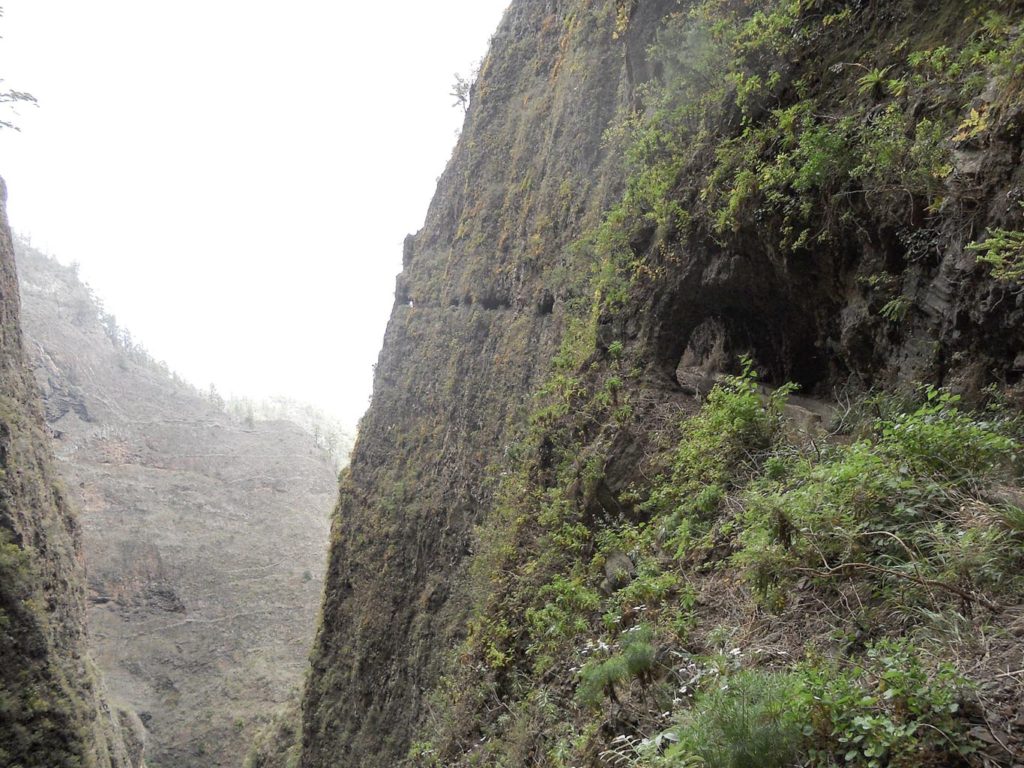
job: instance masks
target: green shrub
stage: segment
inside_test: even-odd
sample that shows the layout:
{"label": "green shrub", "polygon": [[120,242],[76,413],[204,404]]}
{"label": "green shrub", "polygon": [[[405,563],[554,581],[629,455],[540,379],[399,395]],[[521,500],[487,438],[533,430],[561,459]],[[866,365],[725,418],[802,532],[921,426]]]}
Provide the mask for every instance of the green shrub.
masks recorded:
{"label": "green shrub", "polygon": [[808,735],[812,737],[809,753],[815,765],[834,766],[836,757],[841,757],[844,765],[856,768],[914,768],[925,765],[959,765],[974,749],[967,732],[967,723],[957,718],[960,696],[967,683],[948,663],[929,670],[924,664],[918,651],[906,641],[885,640],[869,648],[862,664],[841,669],[833,665],[806,665],[801,669],[805,684],[800,702],[809,714]]}
{"label": "green shrub", "polygon": [[805,662],[789,673],[748,669],[716,679],[712,688],[697,695],[690,710],[668,734],[677,742],[654,764],[668,768],[780,768],[801,765],[829,768],[840,765],[856,768],[914,768],[925,765],[959,765],[975,748],[968,734],[968,724],[957,716],[966,682],[948,663],[928,668],[918,650],[906,641],[885,640],[870,646],[859,663]]}
{"label": "green shrub", "polygon": [[653,632],[649,626],[641,625],[625,632],[621,638],[622,654],[628,674],[641,679],[642,681],[646,680],[654,665],[656,652],[653,642]]}
{"label": "green shrub", "polygon": [[665,757],[665,766],[703,765],[707,768],[781,768],[798,764],[802,751],[807,710],[799,704],[800,681],[796,676],[779,673],[749,670],[724,678],[711,690],[698,696],[685,718],[673,731],[679,742],[668,750]]}
{"label": "green shrub", "polygon": [[735,482],[743,464],[760,455],[764,456],[780,434],[783,405],[793,387],[782,387],[763,399],[757,386],[757,375],[746,360],[744,370],[739,376],[729,378],[710,392],[699,414],[683,423],[683,436],[675,452],[670,476],[661,478],[643,506],[646,511],[678,514],[680,518],[705,517],[716,509],[727,487]]}
{"label": "green shrub", "polygon": [[615,686],[632,678],[639,679],[642,685],[649,683],[656,656],[656,650],[653,644],[653,632],[650,627],[641,625],[625,632],[620,637],[620,651],[604,659],[591,659],[582,666],[579,673],[580,681],[577,688],[576,699],[583,707],[596,708],[602,706],[606,698],[618,702]]}
{"label": "green shrub", "polygon": [[923,406],[876,421],[870,437],[801,459],[750,484],[742,496],[740,546],[732,561],[745,569],[759,597],[771,607],[780,608],[787,586],[798,576],[811,574],[824,578],[865,576],[888,588],[898,586],[901,600],[909,601],[914,590],[934,598],[936,590],[989,604],[977,591],[1011,583],[1018,575],[1020,560],[1020,535],[1013,525],[1013,517],[978,499],[979,488],[1013,476],[1020,445],[1005,434],[1000,422],[958,410],[956,397],[928,388]]}
{"label": "green shrub", "polygon": [[1024,231],[1014,231],[998,228],[990,231],[987,238],[982,242],[969,245],[966,250],[976,253],[978,261],[989,266],[993,277],[999,280],[1020,284],[1024,282]]}
{"label": "green shrub", "polygon": [[845,562],[861,555],[866,543],[860,535],[870,527],[867,522],[884,514],[883,510],[908,487],[905,481],[893,473],[869,443],[861,442],[850,446],[824,462],[806,458],[794,465],[785,480],[766,480],[755,483],[744,493],[743,529],[740,535],[741,548],[733,561],[745,567],[761,597],[768,597],[778,585],[790,581],[795,567]]}
{"label": "green shrub", "polygon": [[910,307],[910,300],[903,296],[900,296],[887,302],[879,311],[880,316],[893,323],[898,324],[905,318]]}
{"label": "green shrub", "polygon": [[580,681],[576,695],[577,701],[583,706],[593,708],[602,706],[606,697],[616,701],[615,685],[626,679],[629,674],[624,657],[616,655],[603,660],[590,660],[580,669]]}
{"label": "green shrub", "polygon": [[996,424],[978,419],[957,408],[960,397],[929,387],[926,392],[926,402],[913,412],[899,415],[891,420],[880,424],[882,435],[880,449],[895,459],[907,461],[914,470],[924,475],[934,475],[954,484],[975,483],[989,478],[1012,463],[1020,447],[1010,438],[1001,433]]}
{"label": "green shrub", "polygon": [[546,601],[542,606],[528,609],[525,614],[532,643],[528,652],[538,654],[557,649],[563,641],[586,631],[590,625],[590,616],[600,607],[600,594],[585,586],[580,579],[557,576],[539,590],[539,598]]}

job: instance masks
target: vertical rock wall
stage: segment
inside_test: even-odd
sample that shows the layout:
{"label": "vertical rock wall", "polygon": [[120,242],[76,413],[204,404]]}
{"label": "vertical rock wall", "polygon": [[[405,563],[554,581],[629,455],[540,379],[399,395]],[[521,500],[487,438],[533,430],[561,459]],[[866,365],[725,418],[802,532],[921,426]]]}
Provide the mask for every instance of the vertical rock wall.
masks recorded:
{"label": "vertical rock wall", "polygon": [[376,371],[373,404],[364,418],[335,519],[322,624],[313,652],[313,667],[304,703],[303,767],[394,766],[405,754],[443,660],[462,636],[467,605],[457,588],[472,542],[473,528],[491,504],[489,468],[502,459],[527,407],[529,394],[548,371],[563,332],[565,304],[575,297],[563,290],[567,249],[619,193],[622,174],[602,140],[619,108],[634,98],[633,83],[641,78],[645,51],[655,23],[673,2],[647,2],[622,34],[615,34],[620,3],[559,0],[515,0],[505,14],[473,90],[472,105],[454,156],[440,181],[423,230],[407,240],[394,308]]}
{"label": "vertical rock wall", "polygon": [[[12,241],[5,210],[0,210],[0,659],[0,764],[33,768],[140,766],[142,749],[135,718],[127,712],[111,712],[86,650],[83,571],[79,559],[79,527],[57,480],[35,384],[25,365],[20,324],[20,308]],[[6,204],[6,188],[0,180],[0,207]]]}
{"label": "vertical rock wall", "polygon": [[[940,0],[887,3],[820,3],[516,0],[506,13],[475,86],[465,128],[420,232],[407,241],[393,312],[376,372],[373,406],[365,417],[335,519],[322,622],[303,708],[303,768],[397,765],[437,699],[473,699],[448,719],[465,721],[466,765],[487,761],[480,721],[499,720],[515,696],[545,684],[564,696],[577,682],[571,675],[538,681],[520,632],[535,595],[505,595],[505,633],[520,656],[493,675],[479,658],[458,658],[468,693],[437,688],[442,663],[465,636],[468,605],[485,606],[500,573],[466,575],[478,522],[484,531],[536,512],[561,463],[559,493],[589,536],[623,515],[628,489],[651,481],[637,466],[669,445],[651,445],[650,435],[679,420],[703,388],[684,379],[736,370],[738,357],[748,354],[772,385],[794,380],[812,395],[929,383],[954,387],[975,401],[987,385],[1019,386],[1022,294],[992,280],[966,247],[989,227],[1020,228],[1020,147],[1019,73],[1008,81],[1008,101],[976,150],[954,137],[970,113],[951,83],[933,94],[908,71],[904,97],[887,111],[912,125],[888,132],[852,63],[904,56],[964,36],[962,6]],[[777,135],[777,106],[831,116],[815,127],[837,143],[812,154],[833,170],[818,180],[772,184],[771,159],[786,169],[791,137]],[[518,465],[525,503],[494,504],[494,483]],[[659,24],[689,19],[664,60],[648,61]],[[624,168],[621,127],[656,120],[660,106],[661,129],[633,134],[633,168]],[[541,537],[523,535],[504,562],[534,564]],[[602,394],[615,404],[621,389],[633,407],[617,414],[580,406]],[[530,397],[549,378],[562,397],[546,414]],[[741,103],[738,84],[767,77],[762,101]],[[905,148],[865,185],[879,149]],[[662,101],[642,83],[685,82]],[[607,240],[595,248],[574,246],[585,233]],[[839,161],[856,147],[864,166]],[[538,756],[524,749],[521,760],[501,764],[534,764]],[[913,174],[925,178],[916,193],[904,187]],[[941,164],[920,159],[927,147],[943,158]],[[1014,19],[1018,3],[996,3]],[[805,216],[806,238],[790,232]],[[919,119],[927,101],[936,116]],[[602,214],[622,199],[601,228]],[[1011,68],[1017,48],[1003,53]]]}

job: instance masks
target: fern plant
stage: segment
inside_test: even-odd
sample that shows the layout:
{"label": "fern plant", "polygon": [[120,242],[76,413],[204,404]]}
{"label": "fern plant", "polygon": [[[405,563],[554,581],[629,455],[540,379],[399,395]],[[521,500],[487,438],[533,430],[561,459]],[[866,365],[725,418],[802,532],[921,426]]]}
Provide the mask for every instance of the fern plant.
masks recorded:
{"label": "fern plant", "polygon": [[1019,285],[1024,284],[1024,231],[1015,231],[998,228],[990,231],[988,237],[982,242],[969,245],[966,250],[977,254],[977,261],[988,265],[994,278],[1001,281],[1015,283]]}
{"label": "fern plant", "polygon": [[887,82],[887,75],[891,67],[871,69],[864,75],[857,80],[858,89],[861,94],[871,93],[875,98],[882,96]]}

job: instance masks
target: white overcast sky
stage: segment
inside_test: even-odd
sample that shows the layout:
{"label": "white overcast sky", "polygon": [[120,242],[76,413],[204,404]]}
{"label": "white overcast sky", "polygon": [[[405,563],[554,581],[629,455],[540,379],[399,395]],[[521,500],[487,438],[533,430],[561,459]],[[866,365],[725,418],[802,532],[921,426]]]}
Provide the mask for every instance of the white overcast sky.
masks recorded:
{"label": "white overcast sky", "polygon": [[0,129],[0,173],[8,183],[11,226],[65,263],[74,261],[106,306],[156,357],[200,387],[214,383],[222,393],[259,397],[280,394],[308,401],[353,424],[368,404],[372,373],[392,302],[403,237],[419,228],[463,117],[448,94],[456,72],[466,73],[483,54],[509,0],[393,0],[387,3],[328,2],[323,0],[0,0],[5,15],[0,21],[0,89],[26,90],[38,97],[40,108],[18,108],[21,133]]}

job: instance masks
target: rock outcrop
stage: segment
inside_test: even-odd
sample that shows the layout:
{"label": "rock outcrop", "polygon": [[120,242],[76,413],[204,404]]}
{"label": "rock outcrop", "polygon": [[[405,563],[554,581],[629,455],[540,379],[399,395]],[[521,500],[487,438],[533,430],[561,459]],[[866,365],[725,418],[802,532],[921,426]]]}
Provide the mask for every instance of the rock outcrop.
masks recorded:
{"label": "rock outcrop", "polygon": [[149,761],[164,768],[239,766],[258,726],[301,684],[321,591],[330,512],[337,488],[335,465],[311,433],[290,422],[229,416],[215,396],[202,395],[157,363],[103,312],[76,272],[20,242],[17,246],[27,355],[42,395],[47,425],[55,439],[56,465],[80,517],[79,536],[88,570],[87,602],[93,656],[116,696],[139,712],[147,732]]}
{"label": "rock outcrop", "polygon": [[142,765],[143,746],[137,718],[128,710],[112,706],[89,654],[86,631],[85,580],[81,560],[81,528],[56,469],[37,388],[24,355],[18,288],[12,239],[6,217],[6,188],[0,180],[0,659],[0,764],[25,768],[137,768]]}
{"label": "rock outcrop", "polygon": [[395,304],[376,371],[372,405],[363,420],[335,519],[322,623],[313,654],[313,668],[306,695],[303,766],[392,766],[404,754],[449,652],[464,636],[467,603],[458,586],[473,545],[473,526],[484,519],[493,497],[487,468],[504,462],[509,444],[526,418],[531,394],[547,376],[565,330],[565,306],[576,299],[562,278],[575,267],[566,251],[620,194],[624,172],[621,159],[601,142],[617,114],[635,99],[635,85],[646,77],[644,51],[661,16],[676,4],[670,1],[643,3],[622,39],[612,40],[607,25],[608,2],[590,10],[578,2],[513,2],[502,21],[473,90],[471,108],[457,149],[440,182],[423,230],[407,241]]}
{"label": "rock outcrop", "polygon": [[[1024,329],[1022,293],[978,264],[968,245],[990,228],[1021,229],[1021,121],[1017,3],[981,3],[965,23],[955,2],[676,2],[672,0],[513,0],[483,63],[460,140],[419,233],[408,239],[374,389],[335,514],[322,617],[303,705],[302,767],[394,766],[409,754],[423,765],[569,765],[553,760],[555,722],[570,710],[576,678],[569,660],[539,659],[544,642],[524,623],[577,584],[582,606],[602,598],[580,581],[600,536],[643,521],[637,505],[666,466],[680,417],[692,414],[722,373],[738,372],[746,355],[774,387],[793,380],[811,396],[855,395],[922,382],[950,387],[977,403],[989,387],[1018,402]],[[558,747],[592,765],[614,736],[639,738],[625,710],[580,735],[570,731]],[[991,47],[952,69],[930,53],[943,43]],[[572,579],[558,571],[559,560],[581,562]],[[725,534],[716,556],[726,565],[731,545]],[[532,586],[530,568],[549,571]]]}

